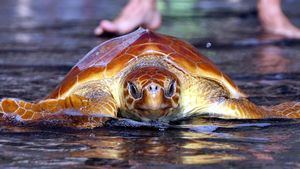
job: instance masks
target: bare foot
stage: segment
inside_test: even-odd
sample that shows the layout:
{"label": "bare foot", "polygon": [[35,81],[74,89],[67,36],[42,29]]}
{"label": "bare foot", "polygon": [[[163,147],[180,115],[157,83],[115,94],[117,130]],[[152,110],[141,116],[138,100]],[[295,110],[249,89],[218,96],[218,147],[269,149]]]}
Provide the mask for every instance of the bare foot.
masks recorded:
{"label": "bare foot", "polygon": [[271,33],[284,36],[284,37],[291,38],[295,38],[300,39],[300,29],[293,25],[289,20],[284,14],[281,9],[281,0],[259,0],[257,4],[259,18],[262,26],[265,31]]}
{"label": "bare foot", "polygon": [[124,8],[121,13],[115,20],[111,21],[105,20],[101,21],[97,28],[95,29],[94,33],[98,36],[105,32],[109,32],[119,34],[124,34],[129,32],[133,30],[137,27],[139,26],[143,26],[146,28],[151,29],[153,30],[158,28],[161,24],[161,16],[159,12],[156,8],[156,0],[130,0],[129,2]]}

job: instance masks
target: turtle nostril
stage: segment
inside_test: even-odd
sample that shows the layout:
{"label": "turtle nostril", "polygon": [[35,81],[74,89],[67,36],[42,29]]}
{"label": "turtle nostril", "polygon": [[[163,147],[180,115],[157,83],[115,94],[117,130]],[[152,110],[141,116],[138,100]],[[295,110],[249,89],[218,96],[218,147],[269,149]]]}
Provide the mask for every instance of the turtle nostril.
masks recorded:
{"label": "turtle nostril", "polygon": [[154,84],[150,84],[148,89],[150,93],[155,94],[158,92],[159,88],[158,86]]}

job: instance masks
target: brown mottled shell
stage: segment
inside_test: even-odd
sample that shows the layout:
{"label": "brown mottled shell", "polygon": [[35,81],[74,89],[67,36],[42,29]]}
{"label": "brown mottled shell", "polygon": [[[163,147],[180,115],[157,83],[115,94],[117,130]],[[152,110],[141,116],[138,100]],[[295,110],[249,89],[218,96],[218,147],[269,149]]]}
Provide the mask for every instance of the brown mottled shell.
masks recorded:
{"label": "brown mottled shell", "polygon": [[50,98],[54,98],[65,97],[66,93],[73,87],[83,82],[105,78],[110,78],[114,76],[128,65],[132,61],[141,57],[143,53],[150,52],[158,52],[167,55],[170,63],[174,64],[177,68],[194,76],[208,78],[219,83],[229,91],[232,97],[237,98],[245,95],[240,92],[234,83],[224,74],[207,58],[201,54],[192,46],[186,42],[173,37],[156,33],[140,28],[134,32],[105,42],[96,47],[91,51],[82,59],[78,62],[66,76],[62,83],[47,97]]}

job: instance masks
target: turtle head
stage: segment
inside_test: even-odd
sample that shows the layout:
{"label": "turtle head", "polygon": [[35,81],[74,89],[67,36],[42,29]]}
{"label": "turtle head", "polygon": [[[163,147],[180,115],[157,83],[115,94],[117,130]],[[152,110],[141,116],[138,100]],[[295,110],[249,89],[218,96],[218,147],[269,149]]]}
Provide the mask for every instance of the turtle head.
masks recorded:
{"label": "turtle head", "polygon": [[145,121],[158,120],[163,119],[167,116],[171,115],[175,111],[179,104],[180,86],[179,82],[176,76],[172,73],[164,69],[156,67],[143,67],[135,70],[128,74],[125,80],[123,87],[123,95],[126,108],[129,116]]}

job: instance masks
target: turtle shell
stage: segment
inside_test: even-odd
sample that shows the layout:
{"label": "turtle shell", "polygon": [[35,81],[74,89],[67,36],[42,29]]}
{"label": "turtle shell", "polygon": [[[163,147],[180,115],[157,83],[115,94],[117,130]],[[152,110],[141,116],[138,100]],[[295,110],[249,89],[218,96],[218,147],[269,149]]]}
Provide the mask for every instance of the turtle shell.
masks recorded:
{"label": "turtle shell", "polygon": [[164,35],[147,30],[148,29],[139,28],[139,29],[129,34],[109,40],[96,47],[83,57],[70,71],[62,82],[47,98],[59,98],[67,96],[68,91],[80,84],[87,81],[113,77],[134,60],[145,56],[144,53],[152,52],[161,53],[167,56],[170,63],[171,63],[179,69],[194,76],[208,78],[217,82],[228,90],[233,98],[238,98],[244,96],[244,94],[240,92],[236,85],[224,74],[206,57],[199,53],[196,48],[186,42],[170,36]]}

